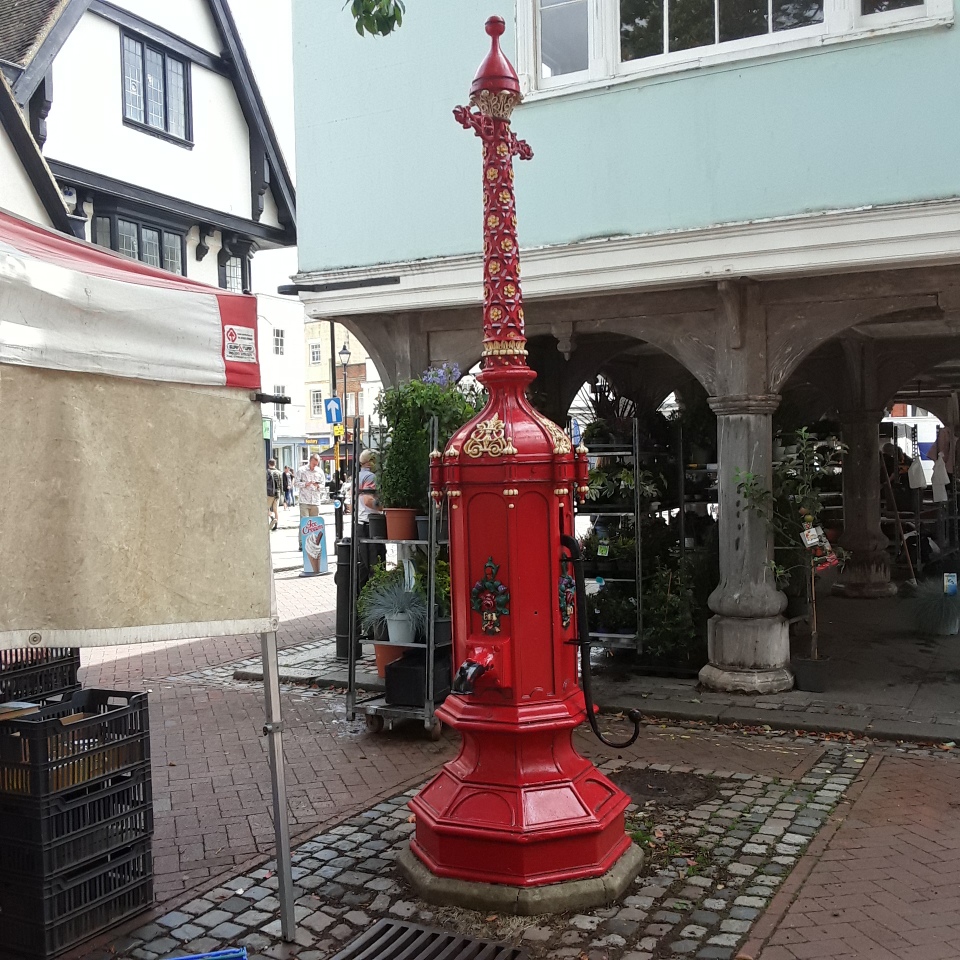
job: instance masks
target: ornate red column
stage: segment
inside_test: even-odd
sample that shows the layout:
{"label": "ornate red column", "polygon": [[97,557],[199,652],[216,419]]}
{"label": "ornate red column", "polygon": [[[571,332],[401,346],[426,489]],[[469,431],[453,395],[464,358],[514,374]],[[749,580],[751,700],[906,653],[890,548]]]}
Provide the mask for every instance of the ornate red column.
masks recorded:
{"label": "ornate red column", "polygon": [[485,25],[493,44],[471,87],[471,108],[457,107],[454,117],[483,143],[484,249],[483,368],[479,377],[490,397],[484,410],[432,456],[432,495],[449,502],[454,650],[454,664],[460,664],[453,690],[437,714],[462,734],[461,751],[410,804],[416,815],[416,832],[400,863],[425,898],[524,913],[550,912],[599,904],[615,897],[637,874],[643,857],[624,832],[624,812],[629,799],[572,746],[572,731],[587,717],[577,669],[576,622],[567,572],[562,561],[561,536],[573,536],[574,494],[586,492],[587,450],[573,450],[566,433],[531,407],[524,392],[535,376],[526,359],[513,181],[513,156],[528,160],[533,153],[510,129],[510,115],[521,98],[517,76],[498,46],[504,22],[493,16]]}

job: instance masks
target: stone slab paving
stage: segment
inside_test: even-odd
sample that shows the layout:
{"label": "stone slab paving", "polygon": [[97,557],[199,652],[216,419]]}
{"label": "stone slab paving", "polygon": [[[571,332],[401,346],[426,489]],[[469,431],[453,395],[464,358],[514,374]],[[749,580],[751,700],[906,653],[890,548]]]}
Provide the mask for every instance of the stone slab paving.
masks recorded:
{"label": "stone slab paving", "polygon": [[[593,656],[598,670],[593,682],[595,699],[605,711],[616,712],[637,708],[653,717],[698,720],[713,724],[758,723],[789,730],[797,728],[819,732],[848,731],[873,737],[927,741],[960,740],[960,714],[950,685],[944,687],[944,695],[918,702],[903,690],[899,702],[887,703],[862,700],[843,691],[821,695],[795,690],[769,697],[702,691],[696,679],[671,679],[630,675],[620,666],[603,665],[604,652],[598,649]],[[335,640],[331,637],[314,637],[294,648],[282,649],[279,660],[281,680],[324,688],[342,688],[347,684],[347,664],[335,657]],[[258,657],[252,656],[235,663],[231,671],[227,665],[197,671],[190,677],[201,683],[229,684],[230,680],[262,681],[262,666]],[[376,677],[371,648],[366,645],[357,669],[358,685],[369,692],[382,691],[382,681]]]}
{"label": "stone slab paving", "polygon": [[[960,766],[951,756],[946,765],[923,749],[829,742],[792,777],[620,758],[607,758],[600,766],[612,776],[649,770],[697,774],[719,790],[718,796],[688,809],[630,808],[628,824],[636,840],[651,853],[650,865],[618,903],[582,914],[527,918],[499,917],[432,906],[419,900],[406,885],[393,863],[415,827],[407,806],[414,789],[386,799],[298,846],[294,855],[298,926],[296,945],[279,941],[277,882],[271,863],[236,877],[144,925],[100,951],[83,954],[91,960],[110,957],[155,960],[236,945],[246,946],[251,958],[324,960],[379,917],[390,916],[522,944],[534,958],[565,957],[592,960],[734,960],[804,853],[830,819],[879,749],[900,763],[919,763],[949,772],[945,782],[953,783]],[[770,953],[769,946],[763,958],[833,956],[829,953]],[[795,745],[809,748],[815,741],[800,736]],[[677,727],[673,735],[690,737]]]}

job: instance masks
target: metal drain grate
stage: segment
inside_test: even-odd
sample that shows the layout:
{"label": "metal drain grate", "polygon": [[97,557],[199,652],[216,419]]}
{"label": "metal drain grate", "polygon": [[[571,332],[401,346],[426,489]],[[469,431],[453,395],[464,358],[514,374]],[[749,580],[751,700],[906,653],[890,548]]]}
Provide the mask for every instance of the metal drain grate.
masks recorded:
{"label": "metal drain grate", "polygon": [[362,934],[334,956],[331,960],[529,960],[526,951],[511,946],[464,936],[401,921],[381,919],[370,930]]}

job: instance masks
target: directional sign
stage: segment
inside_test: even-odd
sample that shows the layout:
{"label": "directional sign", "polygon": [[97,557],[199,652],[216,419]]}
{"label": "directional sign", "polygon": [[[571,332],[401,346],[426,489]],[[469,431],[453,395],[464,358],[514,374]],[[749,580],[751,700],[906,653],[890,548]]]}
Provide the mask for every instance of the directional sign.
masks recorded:
{"label": "directional sign", "polygon": [[343,421],[341,400],[336,397],[325,399],[324,404],[327,424],[339,424]]}
{"label": "directional sign", "polygon": [[575,447],[580,445],[581,439],[581,428],[578,420],[572,418],[571,425],[572,442]]}

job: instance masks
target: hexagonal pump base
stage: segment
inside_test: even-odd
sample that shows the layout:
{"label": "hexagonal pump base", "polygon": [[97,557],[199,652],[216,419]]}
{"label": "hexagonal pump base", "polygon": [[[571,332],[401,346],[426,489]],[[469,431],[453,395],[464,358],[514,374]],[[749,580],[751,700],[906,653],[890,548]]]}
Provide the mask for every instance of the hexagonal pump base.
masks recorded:
{"label": "hexagonal pump base", "polygon": [[457,906],[468,909],[528,916],[587,910],[610,903],[622,895],[640,872],[644,858],[643,851],[632,843],[611,868],[600,877],[529,887],[512,886],[439,877],[430,872],[408,847],[404,847],[397,860],[398,865],[418,895],[430,903]]}

